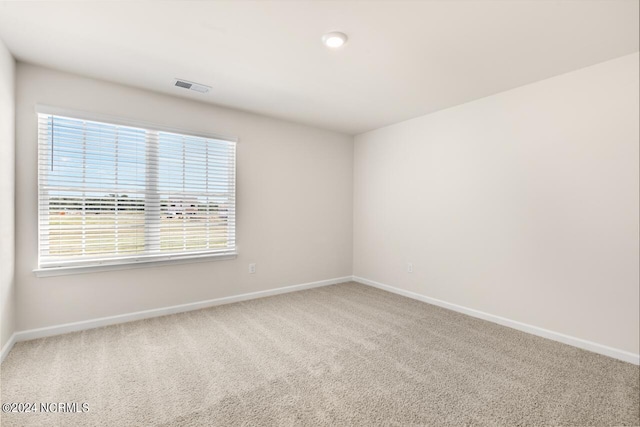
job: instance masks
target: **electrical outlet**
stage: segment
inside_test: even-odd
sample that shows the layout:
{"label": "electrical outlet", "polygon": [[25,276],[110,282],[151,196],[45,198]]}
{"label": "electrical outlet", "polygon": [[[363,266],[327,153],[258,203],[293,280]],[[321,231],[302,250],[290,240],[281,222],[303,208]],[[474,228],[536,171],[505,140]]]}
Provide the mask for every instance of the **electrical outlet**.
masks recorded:
{"label": "electrical outlet", "polygon": [[251,274],[255,274],[256,272],[256,265],[255,263],[251,263],[250,265],[249,263],[249,273]]}
{"label": "electrical outlet", "polygon": [[407,263],[407,272],[409,273],[413,273],[413,264],[411,263]]}

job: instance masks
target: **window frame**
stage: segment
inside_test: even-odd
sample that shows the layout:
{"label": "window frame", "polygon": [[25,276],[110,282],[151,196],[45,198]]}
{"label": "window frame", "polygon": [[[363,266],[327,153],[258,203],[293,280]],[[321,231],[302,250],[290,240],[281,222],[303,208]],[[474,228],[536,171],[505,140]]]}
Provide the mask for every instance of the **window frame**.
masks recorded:
{"label": "window frame", "polygon": [[[107,124],[139,128],[153,132],[167,132],[180,135],[211,139],[232,143],[234,147],[234,162],[233,166],[234,192],[234,226],[235,244],[233,248],[227,248],[223,250],[208,250],[188,252],[176,252],[160,254],[151,254],[145,253],[132,255],[127,257],[110,258],[106,256],[100,258],[92,259],[61,261],[59,265],[41,266],[41,240],[40,228],[41,224],[40,187],[40,166],[37,167],[36,174],[38,185],[36,206],[38,210],[37,221],[37,233],[36,238],[38,242],[37,266],[33,271],[36,276],[41,277],[135,268],[151,267],[182,263],[204,262],[215,260],[229,260],[237,257],[237,151],[238,138],[207,132],[194,131],[178,128],[165,126],[140,120],[132,120],[121,117],[87,112],[37,104],[35,110],[36,124],[39,120],[39,114],[67,117],[73,119],[100,122]],[[40,147],[40,134],[37,130],[36,135],[38,158]]]}

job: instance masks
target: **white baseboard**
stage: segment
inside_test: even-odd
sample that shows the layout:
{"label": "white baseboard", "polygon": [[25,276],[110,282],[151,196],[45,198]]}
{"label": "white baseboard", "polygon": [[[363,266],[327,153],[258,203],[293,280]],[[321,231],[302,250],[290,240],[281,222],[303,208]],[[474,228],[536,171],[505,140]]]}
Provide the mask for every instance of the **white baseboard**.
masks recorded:
{"label": "white baseboard", "polygon": [[209,307],[254,299],[345,282],[350,280],[458,312],[532,334],[631,363],[640,366],[640,355],[534,326],[426,296],[356,276],[337,278],[226,297],[155,309],[64,324],[48,327],[15,332],[5,344],[0,352],[0,363],[4,360],[16,342],[46,337],[144,319],[201,309]]}
{"label": "white baseboard", "polygon": [[5,344],[0,351],[0,363],[2,363],[13,347],[16,341],[16,333],[13,333]]}
{"label": "white baseboard", "polygon": [[590,351],[637,365],[640,365],[640,355],[571,336],[538,327],[473,309],[426,296],[413,292],[401,289],[357,276],[353,276],[353,281],[374,287],[410,298],[458,312],[474,317],[489,321],[528,333]]}
{"label": "white baseboard", "polygon": [[16,342],[24,341],[106,326],[116,324],[196,310],[226,304],[271,296],[340,283],[350,281],[352,276],[343,277],[319,281],[255,292],[208,300],[124,314],[46,327],[15,332],[2,349],[2,361]]}

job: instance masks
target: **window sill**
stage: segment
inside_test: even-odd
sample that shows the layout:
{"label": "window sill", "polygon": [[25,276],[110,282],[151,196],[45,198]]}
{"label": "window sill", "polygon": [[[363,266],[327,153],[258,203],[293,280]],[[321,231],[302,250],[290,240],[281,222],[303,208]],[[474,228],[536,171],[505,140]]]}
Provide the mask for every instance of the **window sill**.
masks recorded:
{"label": "window sill", "polygon": [[185,256],[173,259],[125,262],[116,263],[59,267],[37,268],[32,271],[38,277],[47,277],[80,274],[109,271],[144,268],[157,267],[170,265],[216,261],[230,260],[237,258],[237,252],[232,253],[199,255],[193,256]]}

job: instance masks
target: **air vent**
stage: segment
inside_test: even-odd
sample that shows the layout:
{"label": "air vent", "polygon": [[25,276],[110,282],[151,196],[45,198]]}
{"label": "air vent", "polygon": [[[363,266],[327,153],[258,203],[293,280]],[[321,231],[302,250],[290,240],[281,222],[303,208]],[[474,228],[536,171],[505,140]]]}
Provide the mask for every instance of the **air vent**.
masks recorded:
{"label": "air vent", "polygon": [[177,79],[176,78],[174,86],[194,91],[201,93],[206,93],[210,91],[211,87],[204,85],[188,81],[181,79]]}
{"label": "air vent", "polygon": [[175,86],[181,87],[183,88],[190,89],[192,85],[193,84],[182,81],[178,80],[177,82],[176,80]]}

